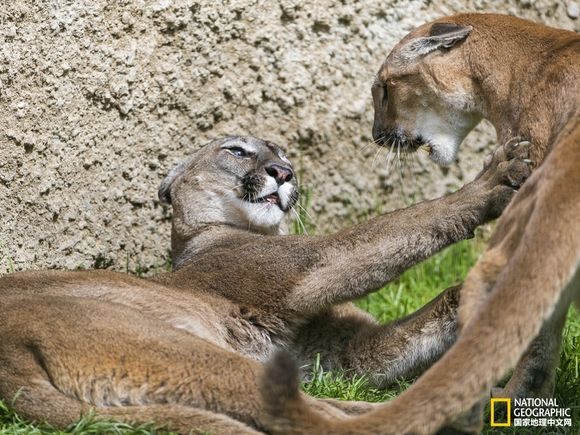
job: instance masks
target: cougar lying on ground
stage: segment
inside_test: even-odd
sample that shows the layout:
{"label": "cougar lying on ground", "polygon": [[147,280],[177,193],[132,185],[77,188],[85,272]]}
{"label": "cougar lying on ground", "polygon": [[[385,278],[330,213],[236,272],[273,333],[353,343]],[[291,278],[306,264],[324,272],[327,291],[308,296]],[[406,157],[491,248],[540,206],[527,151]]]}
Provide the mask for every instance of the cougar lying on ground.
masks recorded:
{"label": "cougar lying on ground", "polygon": [[[381,216],[329,236],[279,236],[280,221],[297,200],[296,180],[291,164],[277,146],[254,138],[230,137],[210,143],[172,171],[160,188],[160,197],[172,203],[174,210],[172,240],[175,271],[150,280],[107,271],[17,273],[0,278],[0,396],[24,417],[62,427],[76,420],[80,414],[93,406],[99,415],[137,422],[150,421],[185,433],[194,428],[222,434],[254,433],[264,427],[265,409],[258,387],[262,364],[277,346],[288,349],[308,363],[320,351],[324,367],[374,374],[377,382],[388,383],[396,377],[416,373],[433,362],[454,339],[457,288],[451,288],[415,314],[389,325],[380,326],[368,315],[346,302],[374,291],[412,265],[453,242],[470,236],[476,226],[498,215],[527,175],[527,164],[498,151],[474,182],[445,197]],[[304,396],[304,401],[329,417],[341,418],[370,409],[371,404],[315,400]]]}
{"label": "cougar lying on ground", "polygon": [[580,36],[572,32],[555,29],[508,16],[464,14],[438,20],[415,29],[396,46],[380,69],[373,91],[375,110],[374,137],[378,142],[413,149],[426,144],[434,161],[450,163],[465,136],[483,116],[495,125],[499,143],[514,143],[514,137],[528,140],[532,144],[530,152],[534,165],[540,166],[525,184],[500,219],[487,251],[470,273],[462,288],[459,312],[460,333],[457,343],[411,387],[396,399],[367,415],[344,422],[326,420],[304,406],[296,392],[297,386],[292,376],[292,366],[282,355],[272,364],[264,382],[265,399],[274,415],[270,428],[276,433],[363,434],[431,434],[466,411],[453,430],[478,431],[481,425],[481,406],[475,406],[510,368],[517,366],[507,386],[495,393],[505,397],[550,396],[553,392],[555,367],[558,361],[562,329],[570,302],[580,295],[579,265],[580,261]]}

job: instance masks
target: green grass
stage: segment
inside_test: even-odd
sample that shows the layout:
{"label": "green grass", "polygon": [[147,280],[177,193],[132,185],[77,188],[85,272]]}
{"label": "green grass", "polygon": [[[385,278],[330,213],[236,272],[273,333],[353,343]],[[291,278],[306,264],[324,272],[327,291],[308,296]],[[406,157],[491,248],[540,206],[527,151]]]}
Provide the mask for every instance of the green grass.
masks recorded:
{"label": "green grass", "polygon": [[0,401],[0,435],[43,435],[48,434],[55,435],[64,434],[87,435],[110,434],[135,435],[166,434],[170,435],[170,433],[157,431],[150,425],[146,425],[134,427],[124,423],[109,421],[95,421],[90,415],[83,419],[63,430],[58,430],[46,425],[34,425],[27,422],[11,411],[7,405]]}
{"label": "green grass", "polygon": [[[379,291],[356,302],[358,306],[370,312],[382,322],[387,322],[410,313],[419,308],[444,289],[462,281],[484,247],[483,243],[477,239],[460,243],[448,249],[406,272],[397,280]],[[557,376],[556,398],[561,406],[572,408],[574,428],[559,432],[554,427],[548,431],[516,430],[512,432],[485,427],[484,434],[514,433],[519,434],[554,433],[580,433],[580,314],[571,307],[565,330],[562,357]],[[409,385],[409,380],[403,380],[396,386],[387,390],[372,388],[364,377],[349,378],[341,372],[327,373],[322,371],[319,364],[314,361],[312,381],[302,386],[307,393],[317,397],[329,397],[347,400],[363,400],[377,402],[390,400]],[[57,431],[44,426],[35,426],[23,421],[0,402],[0,435],[17,434],[59,434],[63,433],[84,434],[110,433],[117,434],[137,434],[141,435],[154,433],[150,427],[133,428],[124,424],[84,420],[64,431]]]}

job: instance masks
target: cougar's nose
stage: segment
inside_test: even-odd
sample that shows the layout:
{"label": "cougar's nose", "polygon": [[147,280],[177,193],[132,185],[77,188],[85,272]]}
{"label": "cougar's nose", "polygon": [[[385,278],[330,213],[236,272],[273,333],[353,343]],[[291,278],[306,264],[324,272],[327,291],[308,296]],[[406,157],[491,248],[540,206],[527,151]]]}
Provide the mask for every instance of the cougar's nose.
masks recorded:
{"label": "cougar's nose", "polygon": [[275,179],[278,185],[282,185],[285,182],[291,181],[294,175],[292,170],[290,167],[284,166],[277,164],[269,164],[265,169],[267,173]]}

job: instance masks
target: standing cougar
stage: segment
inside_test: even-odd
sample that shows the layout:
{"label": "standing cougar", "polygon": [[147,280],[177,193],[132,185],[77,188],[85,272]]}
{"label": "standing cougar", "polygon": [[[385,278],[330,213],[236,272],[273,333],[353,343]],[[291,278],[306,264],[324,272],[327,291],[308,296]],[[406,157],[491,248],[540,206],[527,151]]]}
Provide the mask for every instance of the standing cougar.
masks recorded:
{"label": "standing cougar", "polygon": [[[172,239],[175,270],[151,281],[108,271],[17,273],[0,278],[0,396],[24,417],[64,427],[93,406],[99,415],[137,422],[148,421],[186,433],[193,428],[223,434],[251,434],[264,428],[265,407],[257,386],[264,362],[278,346],[288,349],[309,363],[319,351],[325,366],[373,374],[376,381],[385,384],[400,376],[417,373],[436,360],[455,338],[457,288],[449,289],[417,313],[389,325],[380,326],[367,314],[346,302],[380,288],[407,268],[452,243],[470,236],[477,226],[499,215],[529,172],[526,163],[497,152],[474,181],[446,197],[380,216],[330,236],[279,236],[280,221],[297,201],[296,179],[291,165],[278,146],[255,138],[231,137],[210,143],[172,171],[160,187],[159,196],[174,207]],[[326,415],[338,419],[370,409],[372,404],[316,400],[303,396],[304,401]]]}
{"label": "standing cougar", "polygon": [[452,429],[478,433],[481,423],[481,399],[510,368],[517,366],[505,389],[495,393],[505,397],[549,396],[553,393],[555,370],[559,355],[562,328],[569,304],[580,296],[580,117],[580,36],[572,32],[551,28],[513,17],[487,14],[463,14],[438,20],[415,29],[394,48],[381,68],[373,88],[375,115],[373,135],[379,143],[415,149],[426,144],[434,161],[445,164],[453,160],[463,139],[482,117],[489,119],[495,126],[500,143],[513,143],[516,137],[531,142],[530,156],[535,166],[541,165],[524,185],[500,219],[485,254],[470,272],[462,288],[459,315],[460,334],[457,343],[413,385],[396,399],[367,415],[344,422],[328,421],[306,408],[296,394],[291,365],[281,356],[271,365],[263,387],[274,418],[269,427],[276,433],[363,434],[431,434],[463,413]]}

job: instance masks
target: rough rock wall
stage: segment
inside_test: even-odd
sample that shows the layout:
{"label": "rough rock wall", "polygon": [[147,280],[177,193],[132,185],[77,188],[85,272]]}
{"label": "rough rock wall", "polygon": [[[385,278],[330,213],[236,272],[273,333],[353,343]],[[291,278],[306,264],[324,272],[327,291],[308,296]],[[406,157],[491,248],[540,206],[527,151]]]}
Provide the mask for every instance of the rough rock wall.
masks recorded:
{"label": "rough rock wall", "polygon": [[444,172],[419,155],[404,171],[403,179],[394,164],[388,173],[384,152],[369,144],[372,119],[370,88],[372,77],[392,45],[414,26],[435,17],[460,11],[502,11],[578,31],[578,2],[483,0],[473,1],[363,0],[271,1],[155,0],[7,0],[0,9],[0,274],[13,265],[17,269],[54,267],[109,266],[119,269],[147,268],[163,262],[169,245],[170,210],[157,202],[156,187],[170,168],[211,138],[233,133],[253,134],[284,145],[300,169],[305,187],[312,192],[311,212],[320,231],[329,231],[382,210],[392,209],[412,200],[437,196],[471,178],[480,165],[479,156],[492,140],[489,126],[478,129],[469,139],[457,165]]}

